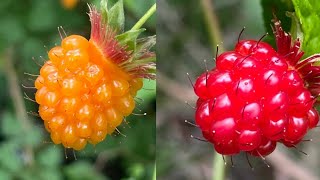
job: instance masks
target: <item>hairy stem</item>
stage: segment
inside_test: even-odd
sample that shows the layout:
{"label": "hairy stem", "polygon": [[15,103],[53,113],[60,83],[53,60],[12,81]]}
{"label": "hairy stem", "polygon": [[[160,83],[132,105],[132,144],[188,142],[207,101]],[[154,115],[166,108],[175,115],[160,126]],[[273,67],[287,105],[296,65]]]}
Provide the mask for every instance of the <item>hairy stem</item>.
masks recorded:
{"label": "hairy stem", "polygon": [[156,3],[139,19],[139,20],[132,28],[131,30],[136,30],[140,29],[147,20],[155,13],[156,9]]}

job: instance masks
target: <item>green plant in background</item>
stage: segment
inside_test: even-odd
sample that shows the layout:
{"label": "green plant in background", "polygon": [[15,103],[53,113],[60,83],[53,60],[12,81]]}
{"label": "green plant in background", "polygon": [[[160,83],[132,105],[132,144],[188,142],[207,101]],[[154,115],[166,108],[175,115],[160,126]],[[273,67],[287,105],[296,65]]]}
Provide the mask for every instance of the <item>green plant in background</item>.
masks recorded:
{"label": "green plant in background", "polygon": [[[45,54],[46,49],[61,41],[56,27],[63,26],[67,34],[74,33],[88,37],[90,28],[88,18],[84,12],[88,12],[86,2],[81,2],[72,10],[65,11],[61,6],[59,1],[51,0],[47,1],[35,0],[29,0],[22,2],[18,0],[12,1],[1,1],[0,6],[2,17],[0,21],[5,27],[0,29],[0,82],[2,87],[1,91],[0,120],[1,125],[0,138],[0,179],[130,179],[150,179],[154,173],[155,145],[155,81],[145,81],[143,90],[136,95],[144,101],[137,100],[138,108],[148,113],[147,116],[131,116],[126,119],[128,123],[119,128],[127,136],[125,137],[115,134],[109,137],[107,141],[93,147],[88,147],[82,151],[76,153],[78,160],[74,159],[73,153],[51,143],[45,131],[40,119],[30,115],[36,108],[34,103],[29,101],[23,101],[23,92],[33,98],[34,89],[24,89],[19,85],[34,86],[24,72],[36,74],[38,68],[31,58],[40,55],[44,58],[35,58],[39,63],[47,58]],[[124,7],[130,16],[126,16],[127,22],[126,29],[132,27],[138,20],[152,5],[154,1],[141,2],[131,4],[124,3]],[[147,29],[147,35],[155,34],[155,21],[152,17],[145,25]],[[101,1],[87,1],[99,5]],[[109,1],[110,5],[116,1]]]}

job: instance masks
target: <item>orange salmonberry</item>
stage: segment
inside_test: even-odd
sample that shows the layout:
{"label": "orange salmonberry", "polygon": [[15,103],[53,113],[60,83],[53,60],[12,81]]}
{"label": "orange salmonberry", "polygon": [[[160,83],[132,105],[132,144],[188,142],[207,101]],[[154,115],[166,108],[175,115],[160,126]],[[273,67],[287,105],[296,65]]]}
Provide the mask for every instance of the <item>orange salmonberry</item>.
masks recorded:
{"label": "orange salmonberry", "polygon": [[69,9],[73,9],[77,4],[79,0],[60,0],[62,5],[63,5],[64,8]]}
{"label": "orange salmonberry", "polygon": [[[116,40],[115,34],[110,27],[101,20],[101,15],[93,8],[90,12],[90,19],[93,27],[90,40],[78,35],[72,35],[64,38],[59,46],[53,47],[48,53],[49,60],[44,64],[40,70],[40,74],[34,83],[37,90],[35,97],[36,101],[39,105],[39,115],[44,121],[46,130],[50,133],[53,143],[58,144],[62,143],[64,147],[79,150],[83,149],[88,142],[94,145],[104,140],[107,134],[113,133],[117,127],[121,124],[124,117],[130,115],[135,107],[134,97],[143,85],[142,78],[146,77],[151,79],[155,76],[147,72],[147,67],[154,67],[155,64],[140,64],[134,67],[133,53],[129,51]],[[145,57],[150,56],[150,52],[146,50]],[[126,65],[133,67],[128,69]]]}

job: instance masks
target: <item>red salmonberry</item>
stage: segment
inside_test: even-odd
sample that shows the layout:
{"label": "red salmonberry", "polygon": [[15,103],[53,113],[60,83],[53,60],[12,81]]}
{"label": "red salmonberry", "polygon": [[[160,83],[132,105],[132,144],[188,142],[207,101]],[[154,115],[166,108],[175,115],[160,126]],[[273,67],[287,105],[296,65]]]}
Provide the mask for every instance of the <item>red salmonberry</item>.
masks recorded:
{"label": "red salmonberry", "polygon": [[273,152],[276,147],[276,143],[280,142],[289,147],[293,147],[302,140],[304,136],[308,131],[316,126],[319,120],[319,114],[314,108],[315,103],[320,92],[320,67],[313,64],[320,55],[317,54],[303,60],[299,61],[303,54],[300,48],[300,42],[296,39],[291,45],[291,36],[282,30],[280,21],[275,20],[274,31],[278,50],[274,50],[270,45],[264,42],[252,40],[242,40],[237,43],[234,50],[223,53],[216,58],[216,67],[209,71],[204,73],[198,77],[194,86],[194,90],[198,98],[195,117],[196,123],[202,131],[203,135],[209,142],[213,143],[215,150],[222,155],[232,155],[237,154],[242,150],[254,156],[265,156]]}

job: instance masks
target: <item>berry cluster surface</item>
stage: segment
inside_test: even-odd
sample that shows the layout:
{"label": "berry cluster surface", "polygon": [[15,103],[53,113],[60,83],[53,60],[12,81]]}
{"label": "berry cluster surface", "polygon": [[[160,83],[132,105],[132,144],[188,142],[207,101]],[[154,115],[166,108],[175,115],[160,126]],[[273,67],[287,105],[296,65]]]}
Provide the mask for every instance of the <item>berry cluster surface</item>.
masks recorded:
{"label": "berry cluster surface", "polygon": [[124,117],[132,113],[135,106],[134,97],[143,84],[142,79],[133,79],[119,68],[108,61],[102,61],[100,53],[95,46],[94,42],[88,41],[84,37],[76,35],[71,35],[62,40],[61,46],[56,46],[49,51],[49,59],[40,70],[40,76],[36,79],[35,84],[37,90],[35,98],[39,106],[39,114],[43,120],[47,131],[50,132],[52,141],[56,144],[62,143],[65,147],[78,150],[83,148],[89,142],[95,145],[103,140],[107,134],[111,134],[121,123]]}
{"label": "berry cluster surface", "polygon": [[288,147],[293,147],[300,142],[309,130],[317,126],[319,119],[319,115],[314,106],[317,101],[316,97],[319,95],[318,79],[319,75],[319,67],[312,64],[318,55],[308,58],[303,61],[299,61],[303,54],[300,50],[300,42],[297,40],[291,44],[291,36],[283,31],[280,25],[280,22],[276,21],[274,31],[278,48],[278,52],[265,42],[252,40],[242,40],[237,43],[234,50],[222,53],[216,58],[216,67],[209,71],[207,71],[198,77],[194,86],[194,90],[198,98],[195,116],[196,123],[200,128],[205,139],[213,144],[216,151],[223,155],[233,155],[243,151],[255,156],[264,156],[268,155],[274,151],[278,142],[282,143]]}

